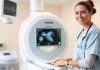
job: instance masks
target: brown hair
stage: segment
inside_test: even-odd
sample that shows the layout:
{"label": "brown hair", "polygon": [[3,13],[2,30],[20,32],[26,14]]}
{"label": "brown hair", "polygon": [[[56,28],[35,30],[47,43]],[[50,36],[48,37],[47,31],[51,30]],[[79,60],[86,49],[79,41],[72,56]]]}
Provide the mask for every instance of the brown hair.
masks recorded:
{"label": "brown hair", "polygon": [[77,3],[75,7],[78,5],[82,5],[86,7],[86,8],[89,12],[93,12],[91,13],[94,14],[96,13],[96,8],[95,10],[93,1],[89,0],[85,1],[82,1],[78,3]]}

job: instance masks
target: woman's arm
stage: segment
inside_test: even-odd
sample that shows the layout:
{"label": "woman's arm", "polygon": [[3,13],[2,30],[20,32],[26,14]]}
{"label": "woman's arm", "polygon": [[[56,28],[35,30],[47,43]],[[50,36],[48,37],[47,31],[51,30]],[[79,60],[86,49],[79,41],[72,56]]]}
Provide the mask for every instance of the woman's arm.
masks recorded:
{"label": "woman's arm", "polygon": [[96,56],[91,54],[87,56],[86,55],[85,59],[80,59],[82,60],[75,61],[64,59],[62,59],[54,63],[55,66],[66,66],[66,65],[78,67],[89,68],[90,68],[94,65]]}
{"label": "woman's arm", "polygon": [[91,54],[89,55],[88,55],[84,58],[86,59],[82,59],[77,61],[67,61],[67,65],[72,66],[85,68],[90,68],[94,65],[96,56]]}
{"label": "woman's arm", "polygon": [[85,59],[79,60],[79,67],[88,68],[94,67],[93,66],[95,63],[96,55],[93,55],[91,54],[87,56],[86,55]]}

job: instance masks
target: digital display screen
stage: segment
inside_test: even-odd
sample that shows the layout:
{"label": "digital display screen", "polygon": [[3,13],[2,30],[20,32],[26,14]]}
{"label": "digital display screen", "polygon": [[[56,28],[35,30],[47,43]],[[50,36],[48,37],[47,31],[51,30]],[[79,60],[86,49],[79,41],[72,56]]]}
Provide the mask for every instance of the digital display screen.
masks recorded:
{"label": "digital display screen", "polygon": [[4,55],[10,55],[10,53],[4,53]]}
{"label": "digital display screen", "polygon": [[4,5],[3,14],[12,16],[16,16],[17,14],[17,3],[13,2],[9,0],[4,0]]}
{"label": "digital display screen", "polygon": [[0,48],[4,47],[3,46],[2,42],[1,44],[0,42]]}
{"label": "digital display screen", "polygon": [[42,46],[55,45],[61,45],[61,29],[60,28],[58,29],[43,29],[39,28],[37,29],[36,30],[36,41],[37,39],[36,44],[38,46]]}

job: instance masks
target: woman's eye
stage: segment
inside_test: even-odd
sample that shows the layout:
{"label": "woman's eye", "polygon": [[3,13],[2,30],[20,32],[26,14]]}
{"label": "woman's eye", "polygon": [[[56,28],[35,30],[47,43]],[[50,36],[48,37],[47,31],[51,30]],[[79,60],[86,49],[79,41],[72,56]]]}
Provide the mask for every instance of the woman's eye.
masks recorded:
{"label": "woman's eye", "polygon": [[78,12],[75,12],[76,15],[78,15]]}
{"label": "woman's eye", "polygon": [[84,14],[87,12],[83,11],[81,12]]}

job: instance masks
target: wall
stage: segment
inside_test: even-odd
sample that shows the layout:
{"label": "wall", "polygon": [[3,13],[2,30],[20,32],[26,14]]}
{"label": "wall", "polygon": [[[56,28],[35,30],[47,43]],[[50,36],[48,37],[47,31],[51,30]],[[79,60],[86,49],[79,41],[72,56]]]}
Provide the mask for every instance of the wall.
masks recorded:
{"label": "wall", "polygon": [[22,21],[26,20],[25,19],[29,14],[29,9],[28,11],[29,6],[25,6],[29,4],[29,3],[24,2],[21,0],[19,0],[18,9],[18,15],[17,19],[12,23],[14,24],[5,24],[1,21],[3,20],[0,20],[0,41],[3,42],[5,49],[9,50],[13,50],[17,52],[19,51],[18,38],[19,29],[22,22]]}
{"label": "wall", "polygon": [[53,5],[55,4],[49,5],[51,4],[45,4],[44,7],[44,11],[49,12],[50,12],[55,15],[61,17],[62,17],[62,6],[60,5]]}

